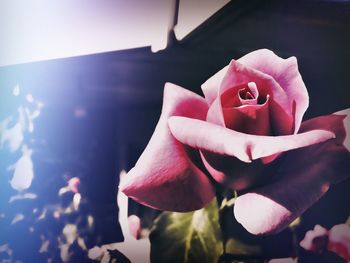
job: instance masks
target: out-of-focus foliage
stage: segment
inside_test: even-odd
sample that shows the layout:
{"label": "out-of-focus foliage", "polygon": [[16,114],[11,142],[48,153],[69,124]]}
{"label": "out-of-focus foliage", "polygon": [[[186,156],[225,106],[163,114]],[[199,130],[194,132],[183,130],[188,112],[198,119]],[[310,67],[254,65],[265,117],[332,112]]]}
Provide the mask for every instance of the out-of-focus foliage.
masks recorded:
{"label": "out-of-focus foliage", "polygon": [[[3,106],[0,116],[0,166],[1,170],[0,227],[0,262],[72,262],[83,259],[87,259],[87,249],[86,240],[91,239],[91,232],[93,228],[93,217],[87,213],[84,208],[86,201],[79,188],[80,179],[67,174],[63,174],[59,184],[50,184],[47,190],[47,181],[53,181],[52,175],[36,173],[39,169],[35,161],[36,154],[45,147],[45,139],[37,136],[35,132],[36,121],[45,109],[44,104],[30,93],[23,91],[19,85],[15,85],[11,92],[3,92],[2,102]],[[52,189],[59,189],[56,193],[52,193]]]}
{"label": "out-of-focus foliage", "polygon": [[[117,197],[117,201],[119,209],[119,220],[122,230],[124,238],[123,242],[114,243],[110,244],[106,244],[100,247],[96,246],[89,250],[88,253],[89,258],[95,260],[99,261],[103,263],[114,261],[124,263],[135,262],[139,262],[146,263],[150,262],[150,243],[148,237],[142,237],[138,239],[139,236],[135,233],[141,233],[141,227],[140,218],[135,215],[128,216],[128,199],[126,195],[119,191]],[[125,176],[125,172],[123,170],[119,176]]]}
{"label": "out-of-focus foliage", "polygon": [[183,263],[196,262],[207,263],[217,262],[223,251],[223,245],[221,237],[221,232],[219,224],[219,209],[215,198],[207,207],[193,212],[185,213],[163,212],[158,218],[150,235],[151,247],[151,262],[185,262]]}

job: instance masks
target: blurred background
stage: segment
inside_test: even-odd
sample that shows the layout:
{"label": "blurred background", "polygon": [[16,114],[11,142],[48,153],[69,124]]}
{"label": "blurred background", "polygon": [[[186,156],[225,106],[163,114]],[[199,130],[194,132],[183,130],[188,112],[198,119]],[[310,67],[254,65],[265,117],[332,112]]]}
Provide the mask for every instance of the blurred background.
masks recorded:
{"label": "blurred background", "polygon": [[[331,113],[350,106],[349,82],[350,44],[350,1],[310,0],[303,1],[275,0],[259,1],[229,0],[211,1],[207,0],[125,1],[114,0],[92,1],[61,1],[54,3],[36,0],[24,1],[15,0],[0,2],[0,249],[0,259],[5,262],[88,262],[87,250],[95,246],[122,241],[123,237],[118,220],[118,207],[116,201],[120,171],[131,169],[147,144],[160,114],[164,83],[171,82],[201,94],[200,85],[230,61],[256,49],[267,48],[284,58],[297,56],[299,68],[310,95],[310,105],[305,118]],[[304,215],[296,233],[298,240],[302,239],[306,231],[319,224],[327,228],[346,221],[350,213],[350,181],[348,180],[332,189]],[[276,236],[259,238],[251,237],[237,223],[228,235],[239,235],[245,242],[261,246],[260,258],[291,257],[294,239],[289,229]],[[144,217],[143,226],[148,228],[158,212],[129,201],[130,211]],[[326,258],[299,250],[300,262],[343,262],[338,258]]]}

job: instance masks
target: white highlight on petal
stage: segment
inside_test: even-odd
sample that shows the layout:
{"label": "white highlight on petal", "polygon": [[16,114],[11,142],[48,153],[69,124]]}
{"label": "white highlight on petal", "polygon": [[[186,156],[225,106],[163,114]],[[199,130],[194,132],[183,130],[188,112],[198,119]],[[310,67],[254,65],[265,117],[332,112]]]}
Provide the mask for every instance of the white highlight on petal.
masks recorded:
{"label": "white highlight on petal", "polygon": [[247,85],[250,89],[257,90],[257,86],[255,82],[249,82]]}

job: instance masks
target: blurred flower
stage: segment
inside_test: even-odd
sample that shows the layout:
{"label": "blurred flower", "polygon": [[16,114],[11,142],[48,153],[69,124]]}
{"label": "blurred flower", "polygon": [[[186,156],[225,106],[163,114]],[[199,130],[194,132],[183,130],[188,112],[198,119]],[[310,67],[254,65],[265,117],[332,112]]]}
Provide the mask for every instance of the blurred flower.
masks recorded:
{"label": "blurred flower", "polygon": [[80,179],[77,177],[73,177],[68,181],[67,186],[60,188],[58,195],[61,196],[66,193],[68,192],[79,193]]}
{"label": "blurred flower", "polygon": [[21,221],[25,218],[23,214],[21,213],[18,214],[17,213],[11,222],[11,226],[12,225],[20,221]]}
{"label": "blurred flower", "polygon": [[101,260],[104,255],[106,252],[103,248],[96,246],[92,247],[94,248],[89,249],[88,253],[88,257],[91,259],[96,260]]}
{"label": "blurred flower", "polygon": [[64,262],[68,262],[70,260],[72,252],[71,254],[69,251],[69,249],[70,245],[68,244],[62,244],[59,246],[60,250],[60,256],[62,261]]}
{"label": "blurred flower", "polygon": [[308,231],[305,236],[303,240],[300,242],[300,246],[306,250],[311,251],[317,253],[321,253],[327,248],[328,238],[328,230],[319,225],[316,225],[313,230]]}
{"label": "blurred flower", "polygon": [[20,191],[27,189],[31,186],[32,181],[34,177],[33,163],[31,157],[33,151],[30,149],[25,145],[22,148],[22,155],[19,160],[15,163],[13,167],[10,167],[10,169],[14,169],[14,174],[12,179],[11,180],[11,184],[12,188],[17,190]]}
{"label": "blurred flower", "polygon": [[131,235],[132,236],[136,239],[138,239],[140,237],[141,231],[141,221],[139,217],[135,215],[131,215],[128,217],[128,221],[129,231]]}
{"label": "blurred flower", "polygon": [[341,225],[336,225],[330,229],[328,237],[329,238],[328,249],[333,252],[337,254],[341,257],[345,259],[346,261],[350,261],[350,228],[348,225],[344,224],[339,224]]}
{"label": "blurred flower", "polygon": [[77,236],[77,229],[76,225],[72,224],[66,224],[62,231],[62,232],[65,237],[66,243],[70,245],[76,240]]}
{"label": "blurred flower", "polygon": [[[128,200],[127,196],[118,190],[117,201],[119,209],[119,221],[122,231],[124,238],[124,242],[113,243],[104,245],[100,247],[95,246],[89,250],[88,255],[90,259],[100,260],[102,262],[110,262],[109,260],[114,256],[123,257],[124,254],[131,262],[141,262],[145,263],[150,262],[150,242],[148,238],[137,239],[141,230],[141,223],[140,218],[135,215],[127,216],[128,212]],[[120,173],[121,177],[125,176],[125,170]],[[114,253],[118,251],[121,253]]]}
{"label": "blurred flower", "polygon": [[[24,139],[25,132],[33,133],[34,129],[34,120],[39,117],[43,104],[40,102],[36,102],[34,110],[32,110],[28,107],[23,106],[19,106],[17,110],[18,114],[17,120],[14,116],[10,116],[4,119],[0,124],[0,146],[8,145],[10,152],[14,152],[18,150],[22,144]],[[27,94],[26,98],[28,102],[33,103],[35,102],[34,98],[31,94]],[[10,125],[12,121],[16,121],[12,126]],[[18,96],[20,91],[16,92],[17,96]]]}
{"label": "blurred flower", "polygon": [[304,238],[300,243],[300,246],[306,250],[316,253],[321,253],[327,250],[335,253],[346,260],[346,261],[350,261],[350,227],[345,224],[340,224],[334,226],[328,231],[324,228],[318,225],[315,226],[313,230],[307,232]]}
{"label": "blurred flower", "polygon": [[68,182],[68,188],[74,193],[78,193],[79,191],[80,179],[78,177],[75,177],[71,178]]}
{"label": "blurred flower", "polygon": [[34,102],[34,98],[32,94],[31,95],[30,93],[26,95],[26,100],[30,103]]}

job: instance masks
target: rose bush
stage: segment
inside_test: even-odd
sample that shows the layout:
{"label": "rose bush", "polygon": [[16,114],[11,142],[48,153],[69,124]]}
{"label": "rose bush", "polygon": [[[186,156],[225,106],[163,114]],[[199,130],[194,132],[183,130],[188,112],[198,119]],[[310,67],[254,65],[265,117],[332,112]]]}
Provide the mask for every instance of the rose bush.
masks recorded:
{"label": "rose bush", "polygon": [[230,64],[221,70],[203,84],[202,88],[205,98],[170,83],[165,84],[162,113],[151,140],[136,164],[121,181],[120,188],[128,196],[143,204],[161,210],[180,211],[189,211],[201,208],[210,202],[215,195],[215,181],[224,186],[242,193],[235,202],[234,213],[237,220],[252,234],[264,234],[280,231],[324,194],[332,183],[336,183],[342,180],[348,175],[347,164],[350,160],[348,135],[349,127],[349,110],[301,122],[308,105],[308,94],[298,69],[296,58],[282,59],[269,50],[257,50],[237,60],[232,60]]}

